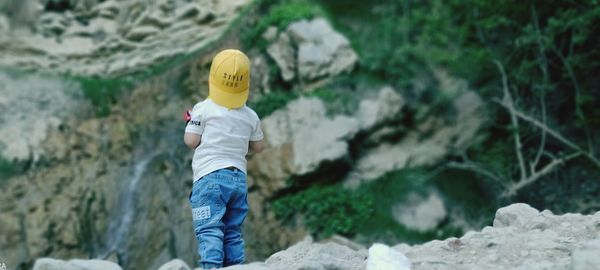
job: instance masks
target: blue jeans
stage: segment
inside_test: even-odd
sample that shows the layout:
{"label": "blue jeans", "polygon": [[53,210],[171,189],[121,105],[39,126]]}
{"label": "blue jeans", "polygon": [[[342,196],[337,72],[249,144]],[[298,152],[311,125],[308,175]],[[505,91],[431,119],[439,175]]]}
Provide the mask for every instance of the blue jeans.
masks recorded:
{"label": "blue jeans", "polygon": [[244,253],[244,241],[242,237],[241,226],[248,212],[246,175],[242,171],[222,169],[211,173],[194,182],[189,199],[192,208],[193,224],[198,245],[198,251],[201,258],[200,265],[203,269],[220,268],[226,266],[243,263],[245,258]]}

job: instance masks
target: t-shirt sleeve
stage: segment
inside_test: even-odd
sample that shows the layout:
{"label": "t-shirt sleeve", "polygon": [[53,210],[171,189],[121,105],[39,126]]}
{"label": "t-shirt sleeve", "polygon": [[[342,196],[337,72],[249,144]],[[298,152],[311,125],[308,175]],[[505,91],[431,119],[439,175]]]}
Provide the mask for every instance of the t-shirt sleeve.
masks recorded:
{"label": "t-shirt sleeve", "polygon": [[202,135],[205,126],[205,122],[203,118],[203,116],[202,103],[197,103],[192,110],[191,115],[191,119],[187,124],[186,128],[185,129],[185,133],[192,133],[200,135]]}
{"label": "t-shirt sleeve", "polygon": [[258,116],[254,113],[253,114],[255,123],[249,140],[252,141],[259,141],[263,140],[264,137],[263,132],[261,128],[261,122]]}

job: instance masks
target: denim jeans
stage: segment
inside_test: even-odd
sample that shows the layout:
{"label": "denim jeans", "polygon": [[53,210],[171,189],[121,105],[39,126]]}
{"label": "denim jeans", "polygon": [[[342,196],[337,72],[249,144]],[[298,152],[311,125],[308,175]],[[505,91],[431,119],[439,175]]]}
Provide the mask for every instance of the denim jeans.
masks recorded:
{"label": "denim jeans", "polygon": [[242,237],[241,226],[248,212],[246,175],[242,171],[222,169],[211,173],[194,182],[189,199],[192,208],[193,224],[198,245],[198,251],[201,258],[200,266],[205,269],[218,268],[243,263],[244,259],[244,241]]}

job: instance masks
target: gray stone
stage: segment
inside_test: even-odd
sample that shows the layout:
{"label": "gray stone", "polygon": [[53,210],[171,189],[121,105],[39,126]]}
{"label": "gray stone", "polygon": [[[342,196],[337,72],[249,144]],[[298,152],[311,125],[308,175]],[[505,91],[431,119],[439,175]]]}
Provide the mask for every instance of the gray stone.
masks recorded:
{"label": "gray stone", "polygon": [[0,33],[5,33],[9,32],[10,28],[10,23],[8,19],[4,15],[0,14]]}
{"label": "gray stone", "polygon": [[426,197],[415,193],[409,194],[407,201],[402,202],[392,207],[392,215],[396,220],[399,223],[410,229],[423,232],[434,230],[447,216],[447,212],[443,200],[437,192],[431,191]]}
{"label": "gray stone", "polygon": [[[259,262],[255,262],[253,263],[241,265],[236,265],[223,268],[225,270],[272,270],[276,268],[274,268],[268,267],[265,263]],[[199,268],[198,268],[194,270],[203,270]]]}
{"label": "gray stone", "polygon": [[348,154],[348,140],[354,136],[359,130],[359,124],[356,119],[346,116],[336,116],[331,118],[326,115],[326,110],[322,101],[316,98],[306,98],[302,97],[289,103],[284,109],[279,110],[262,120],[262,127],[265,134],[265,141],[268,147],[264,152],[253,157],[248,163],[252,174],[261,176],[261,184],[269,184],[264,189],[273,191],[285,186],[285,180],[291,176],[300,176],[312,172],[325,162],[330,162],[339,160]]}
{"label": "gray stone", "polygon": [[265,262],[267,266],[277,269],[304,270],[318,270],[335,269],[360,270],[364,269],[364,263],[366,258],[365,253],[356,251],[344,246],[332,243],[326,243],[322,244],[313,242],[311,238],[306,239],[283,251],[278,252],[268,258]]}
{"label": "gray stone", "polygon": [[[432,116],[419,125],[416,129],[407,132],[399,142],[391,143],[381,142],[358,159],[353,169],[344,181],[344,185],[349,188],[357,188],[361,183],[374,180],[391,171],[412,167],[434,165],[450,153],[459,152],[476,140],[479,130],[486,121],[486,116],[483,102],[475,92],[463,90],[463,92],[456,97],[451,104],[455,114],[447,119],[437,116]],[[369,112],[368,108],[376,108],[375,104],[369,106],[363,105],[363,115],[377,115]],[[390,103],[389,115],[394,115],[396,108]],[[369,126],[373,121],[366,121],[364,126]],[[363,116],[365,120],[374,118]],[[380,136],[376,131],[373,135]],[[392,130],[392,134],[396,131]]]}
{"label": "gray stone", "polygon": [[190,270],[190,268],[183,260],[179,259],[173,259],[160,267],[158,270]]}
{"label": "gray stone", "polygon": [[12,76],[6,73],[0,72],[0,118],[1,127],[0,132],[0,155],[10,160],[24,161],[29,160],[35,163],[41,156],[45,154],[42,148],[42,144],[50,132],[57,129],[65,119],[84,112],[88,104],[82,100],[81,90],[77,84],[60,80],[49,76],[29,75]]}
{"label": "gray stone", "polygon": [[341,73],[351,71],[358,59],[357,55],[351,48],[347,39],[343,36],[334,30],[326,20],[322,18],[316,18],[310,21],[303,20],[290,24],[285,32],[279,34],[277,40],[268,47],[267,51],[280,68],[282,77],[285,81],[290,81],[297,77],[301,82],[309,83],[335,76]]}
{"label": "gray stone", "polygon": [[399,117],[399,113],[405,104],[405,99],[391,87],[384,87],[380,90],[376,99],[365,99],[360,103],[357,115],[362,130],[367,130],[373,128],[374,126]]}
{"label": "gray stone", "polygon": [[[239,9],[250,3],[250,0],[220,1],[203,1],[200,5],[183,0],[168,0],[157,3],[152,3],[143,0],[121,1],[101,1],[91,0],[73,1],[74,9],[63,13],[41,12],[40,2],[36,0],[26,0],[25,8],[21,9],[18,19],[11,20],[11,30],[14,35],[0,35],[5,53],[0,54],[0,65],[31,69],[50,69],[54,71],[80,75],[92,75],[109,76],[135,72],[165,60],[165,56],[170,57],[177,54],[196,52],[220,37],[231,22],[241,13]],[[84,24],[74,18],[86,18],[87,23]],[[113,65],[114,61],[121,61],[126,64]],[[39,31],[27,31],[37,27]]]}
{"label": "gray stone", "polygon": [[294,79],[296,75],[295,69],[296,67],[296,59],[294,47],[289,36],[285,33],[281,33],[278,38],[276,42],[267,47],[267,52],[272,58],[275,62],[279,68],[281,73],[282,78],[286,81],[290,81]]}
{"label": "gray stone", "polygon": [[269,26],[265,32],[263,33],[261,37],[268,42],[274,42],[277,37],[278,31],[277,27],[273,26]]}
{"label": "gray stone", "polygon": [[137,41],[142,41],[149,36],[155,35],[161,31],[157,28],[152,26],[141,26],[132,29],[127,33],[126,38],[130,40]]}
{"label": "gray stone", "polygon": [[522,227],[526,225],[531,220],[539,215],[539,211],[526,204],[522,203],[517,203],[497,210],[495,218],[493,222],[493,227],[506,227],[513,226]]}
{"label": "gray stone", "polygon": [[64,270],[65,268],[66,263],[65,261],[49,258],[40,258],[35,261],[33,268],[33,270]]}
{"label": "gray stone", "polygon": [[39,31],[44,35],[58,35],[62,34],[69,25],[70,25],[71,21],[68,17],[63,14],[59,13],[52,12],[48,12],[43,14],[40,18],[38,26]]}
{"label": "gray stone", "polygon": [[120,266],[114,263],[109,261],[99,260],[84,260],[76,259],[65,262],[65,261],[48,258],[39,258],[35,263],[33,269],[36,270],[123,270]]}
{"label": "gray stone", "polygon": [[82,260],[76,259],[68,261],[65,265],[65,270],[123,270],[120,266],[114,263],[109,261],[97,260]]}
{"label": "gray stone", "polygon": [[[419,245],[411,246],[403,244],[394,247],[408,256],[413,263],[413,270],[430,269],[556,269],[596,269],[594,268],[585,268],[585,263],[580,264],[581,268],[574,268],[577,262],[583,262],[589,258],[586,254],[593,254],[591,258],[597,257],[598,251],[595,242],[590,240],[597,239],[598,233],[595,225],[600,223],[600,211],[594,215],[585,216],[576,214],[554,215],[547,211],[541,212],[525,204],[514,204],[497,210],[494,227],[486,227],[480,232],[468,232],[460,238],[450,238],[442,241],[436,240]],[[581,258],[577,253],[578,248],[582,249]],[[545,229],[539,229],[541,223]]]}
{"label": "gray stone", "polygon": [[571,256],[573,270],[600,270],[600,238],[596,239],[584,242],[581,246],[577,247]]}

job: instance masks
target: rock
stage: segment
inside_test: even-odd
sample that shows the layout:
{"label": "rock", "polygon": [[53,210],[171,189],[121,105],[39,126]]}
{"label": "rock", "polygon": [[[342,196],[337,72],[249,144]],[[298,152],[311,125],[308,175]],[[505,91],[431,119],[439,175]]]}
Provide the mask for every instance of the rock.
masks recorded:
{"label": "rock", "polygon": [[[271,92],[270,83],[271,78],[269,72],[269,65],[266,58],[261,55],[260,56],[254,57],[251,60],[252,79],[250,82],[250,88],[257,91],[262,94],[267,94]],[[255,94],[250,96],[250,100],[261,96]]]}
{"label": "rock", "polygon": [[292,24],[288,27],[288,31],[295,41],[298,47],[297,57],[298,73],[301,80],[306,81],[311,81],[328,76],[334,76],[343,72],[350,71],[353,67],[358,58],[356,54],[351,48],[347,39],[339,33],[335,32],[326,20],[322,18],[317,18],[310,21],[302,21]]}
{"label": "rock", "polygon": [[65,265],[66,270],[123,270],[120,266],[114,263],[109,261],[97,260],[69,260]]}
{"label": "rock", "polygon": [[[264,263],[255,263],[257,262],[248,264],[240,265],[236,265],[223,268],[223,269],[230,270],[273,270],[274,268],[269,267]],[[201,270],[203,269],[198,268],[194,270]]]}
{"label": "rock", "polygon": [[130,40],[140,42],[138,41],[143,41],[146,37],[150,36],[155,35],[161,31],[157,28],[152,26],[141,26],[139,27],[133,28],[132,30],[127,33],[126,38]]}
{"label": "rock", "polygon": [[414,193],[408,195],[407,201],[397,204],[392,207],[392,215],[396,220],[399,223],[410,229],[422,232],[434,230],[447,216],[446,208],[440,196],[437,192],[430,192],[427,197]]}
{"label": "rock", "polygon": [[348,154],[348,145],[347,140],[353,137],[359,129],[359,124],[356,119],[346,116],[327,117],[325,107],[322,101],[316,98],[306,98],[302,97],[291,102],[283,109],[275,112],[261,121],[265,135],[265,141],[268,147],[264,152],[253,157],[249,163],[249,172],[260,180],[259,185],[269,184],[261,188],[272,191],[285,187],[285,180],[291,176],[300,176],[312,172],[325,162],[331,162],[339,160]]}
{"label": "rock", "polygon": [[[0,56],[0,65],[37,70],[51,69],[53,71],[78,75],[116,76],[143,70],[152,65],[164,62],[165,58],[185,53],[194,53],[219,38],[232,21],[241,14],[240,9],[250,3],[250,0],[222,1],[204,1],[200,4],[184,0],[173,0],[158,2],[153,4],[143,0],[121,1],[112,0],[104,1],[89,0],[83,1],[68,1],[72,9],[59,13],[48,11],[44,13],[39,0],[26,0],[19,12],[10,23],[15,36],[10,39],[1,34],[3,52]],[[38,27],[40,31],[26,31]],[[3,27],[0,19],[0,33]]]}
{"label": "rock", "polygon": [[[329,242],[323,243],[315,243],[308,237],[285,250],[273,254],[264,262],[256,262],[244,265],[237,265],[223,268],[229,270],[269,270],[288,269],[293,270],[364,269],[373,270],[377,269],[448,270],[508,269],[533,270],[553,269],[592,270],[599,269],[598,255],[600,251],[600,242],[598,235],[600,224],[600,211],[593,215],[568,214],[562,215],[555,215],[548,211],[539,211],[524,204],[514,204],[498,210],[496,220],[505,219],[509,214],[517,217],[509,218],[510,222],[499,224],[493,227],[486,227],[480,232],[471,231],[459,238],[450,238],[443,240],[436,240],[413,246],[402,243],[390,248],[380,244],[373,245],[368,252],[363,248],[354,250],[344,245]],[[108,269],[122,269],[113,263],[95,260],[74,260],[67,262],[45,258],[35,261],[34,270]],[[189,269],[181,260],[174,260],[158,269],[171,265],[176,267],[167,269]],[[538,223],[545,223],[545,230],[536,229]],[[515,220],[530,223],[514,223]],[[71,268],[76,264],[80,268]]]}
{"label": "rock", "polygon": [[571,256],[573,270],[596,270],[600,269],[600,238],[592,240],[583,243],[581,246],[577,247]]}
{"label": "rock", "polygon": [[290,37],[285,32],[279,35],[277,42],[267,47],[267,52],[272,58],[275,62],[279,68],[281,73],[282,78],[286,81],[290,81],[294,79],[296,75],[295,68],[296,70],[296,54],[292,43]]}
{"label": "rock", "polygon": [[190,268],[183,260],[179,259],[174,259],[161,266],[158,270],[190,270]]}
{"label": "rock", "polygon": [[[460,152],[477,139],[479,129],[484,125],[486,117],[484,103],[475,92],[465,90],[451,104],[455,116],[444,116],[450,119],[433,116],[427,119],[418,127],[414,130],[407,132],[400,141],[393,143],[380,143],[358,159],[353,169],[344,180],[344,185],[349,188],[357,188],[361,183],[374,180],[391,171],[414,167],[434,165],[450,153]],[[373,108],[378,107],[373,105],[365,106],[363,115],[373,115],[365,108]],[[392,107],[387,111],[393,114],[397,108]],[[375,131],[374,136],[382,136]],[[370,121],[365,121],[367,126]],[[391,130],[392,134],[397,131]],[[370,118],[362,116],[366,119]]]}
{"label": "rock", "polygon": [[64,270],[66,262],[65,261],[49,258],[41,258],[36,260],[34,266],[33,265],[33,270]]}
{"label": "rock", "polygon": [[68,262],[63,261],[49,258],[42,258],[35,261],[33,269],[36,270],[123,270],[120,266],[112,262],[100,260],[79,260],[77,259],[68,261]]}
{"label": "rock", "polygon": [[277,27],[273,26],[269,26],[265,32],[263,33],[261,37],[266,41],[269,42],[274,42],[277,37],[278,31]]}
{"label": "rock", "polygon": [[46,36],[52,35],[58,35],[62,34],[69,25],[70,25],[71,21],[69,17],[64,15],[64,14],[52,12],[48,12],[43,14],[40,18],[38,28],[41,33]]}
{"label": "rock", "polygon": [[356,54],[351,48],[347,39],[333,29],[329,23],[323,18],[316,18],[310,21],[303,20],[290,24],[284,32],[279,34],[279,36],[275,42],[268,46],[267,51],[280,68],[282,77],[286,81],[291,81],[296,77],[302,82],[309,83],[325,79],[352,70],[358,58]]}
{"label": "rock", "polygon": [[337,269],[357,270],[364,269],[364,262],[366,257],[364,252],[355,251],[347,247],[331,243],[319,244],[321,243],[313,243],[312,239],[308,237],[304,240],[285,250],[276,253],[267,259],[265,262],[267,266],[275,269],[306,270]]}
{"label": "rock", "polygon": [[369,254],[367,259],[366,268],[368,270],[410,270],[411,266],[410,260],[403,254],[397,250],[393,249],[386,245],[377,243],[372,245],[369,249]]}
{"label": "rock", "polygon": [[118,3],[114,0],[110,0],[102,2],[94,7],[95,11],[98,15],[100,17],[110,19],[114,19],[118,16],[119,12],[119,3]]}
{"label": "rock", "polygon": [[357,115],[362,130],[367,130],[372,128],[376,125],[386,121],[398,118],[398,114],[405,104],[404,98],[392,88],[388,86],[381,89],[376,99],[366,99],[361,101],[359,107]]}
{"label": "rock", "polygon": [[[497,211],[493,227],[486,227],[480,232],[468,232],[460,238],[450,238],[442,241],[436,240],[415,246],[399,245],[394,247],[405,254],[413,263],[413,270],[430,269],[534,269],[595,269],[591,268],[575,268],[577,260],[589,254],[598,254],[596,242],[590,240],[597,239],[598,233],[597,224],[600,224],[600,212],[586,216],[576,214],[554,215],[548,211],[541,212],[525,204],[514,204]],[[591,253],[582,252],[582,257],[578,257],[577,249],[586,250],[595,250]]]}
{"label": "rock", "polygon": [[[4,15],[0,14],[0,33],[8,33],[10,29],[10,23],[8,19]],[[0,40],[2,40],[1,38]]]}
{"label": "rock", "polygon": [[526,204],[522,203],[517,203],[497,210],[495,218],[493,222],[494,227],[507,227],[511,226],[522,227],[529,223],[532,219],[536,217],[540,214],[539,211]]}
{"label": "rock", "polygon": [[0,91],[2,95],[0,99],[0,123],[2,127],[0,131],[0,155],[10,160],[23,161],[36,161],[45,154],[42,144],[50,132],[58,129],[65,119],[71,118],[75,115],[84,114],[90,105],[82,99],[81,91],[77,84],[49,76],[31,75],[17,75],[0,72]]}

